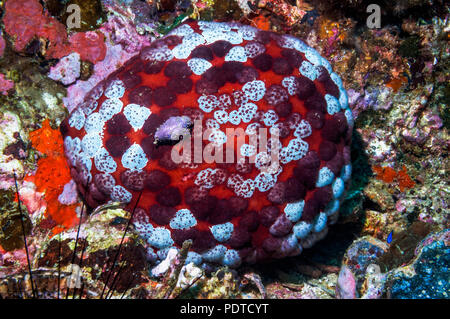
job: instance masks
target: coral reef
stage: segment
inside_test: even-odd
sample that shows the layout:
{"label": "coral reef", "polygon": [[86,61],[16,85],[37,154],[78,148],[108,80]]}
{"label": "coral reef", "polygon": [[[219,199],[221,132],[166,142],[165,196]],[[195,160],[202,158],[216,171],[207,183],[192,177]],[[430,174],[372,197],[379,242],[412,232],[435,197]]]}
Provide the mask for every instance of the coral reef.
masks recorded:
{"label": "coral reef", "polygon": [[404,299],[428,299],[432,298],[445,299],[449,298],[448,294],[449,290],[448,271],[448,267],[450,260],[450,230],[446,230],[439,233],[431,235],[423,240],[423,242],[416,248],[415,259],[410,265],[400,268],[389,274],[387,281],[387,288],[386,293],[389,298]]}
{"label": "coral reef", "polygon": [[[38,246],[31,253],[31,262],[35,268],[34,276],[39,293],[39,297],[56,298],[58,294],[62,298],[97,298],[101,296],[103,291],[114,296],[120,296],[128,289],[133,288],[149,280],[147,274],[147,266],[145,262],[145,250],[137,234],[131,228],[126,234],[121,245],[126,225],[127,212],[119,209],[107,209],[93,214],[86,218],[78,231],[76,227],[54,236],[42,235]],[[29,288],[26,282],[29,278],[19,282],[22,277],[10,278],[0,271],[0,291],[11,289],[9,293],[17,298],[19,293],[31,294],[29,289],[21,289],[7,284],[15,280],[17,285],[24,285]],[[50,283],[42,284],[41,276],[47,276]],[[75,275],[76,279],[74,285],[67,284]],[[61,281],[58,288],[57,282],[59,275]],[[117,260],[113,258],[119,249]],[[3,254],[4,264],[8,257]],[[119,271],[126,268],[131,270],[124,272]],[[111,272],[114,276],[107,276]]]}
{"label": "coral reef", "polygon": [[38,52],[49,59],[54,58],[61,58],[73,51],[78,52],[83,59],[93,62],[101,61],[104,57],[105,53],[105,47],[104,40],[101,36],[94,32],[81,32],[73,34],[68,39],[65,25],[49,15],[38,1],[22,0],[10,0],[5,2],[5,14],[3,20],[6,34],[13,40],[15,51],[31,53]]}
{"label": "coral reef", "polygon": [[103,80],[140,51],[142,47],[146,46],[150,43],[150,39],[146,36],[138,34],[135,26],[125,17],[119,15],[113,17],[103,24],[99,31],[104,35],[106,48],[105,55],[103,60],[94,64],[90,76],[86,79],[81,79],[67,89],[67,96],[63,99],[64,105],[68,108],[69,112],[82,102],[85,96],[92,88]]}
{"label": "coral reef", "polygon": [[[75,211],[76,203],[69,202],[69,205],[62,204],[59,199],[66,187],[71,181],[70,170],[64,156],[62,136],[58,130],[52,129],[48,120],[45,120],[41,128],[30,133],[30,140],[34,149],[43,155],[37,162],[37,169],[34,175],[26,177],[24,181],[32,182],[36,187],[36,191],[43,194],[47,205],[45,216],[50,220],[43,220],[44,223],[56,224],[63,228],[70,228],[76,225],[78,219]],[[53,231],[57,232],[59,228],[53,228]],[[24,202],[27,207],[27,203]]]}
{"label": "coral reef", "polygon": [[[340,272],[339,277],[349,277],[353,276],[355,285],[353,287],[355,291],[360,291],[362,286],[367,269],[372,264],[374,264],[379,257],[385,254],[388,249],[388,244],[387,244],[368,236],[367,237],[363,237],[352,243],[352,244],[347,250],[343,260],[343,265]],[[358,296],[360,294],[354,293],[350,293],[348,287],[345,287],[345,284],[349,279],[343,279],[338,281],[339,283],[344,282],[344,287],[341,290],[341,285],[338,284],[338,289],[346,292],[341,295],[354,295]]]}

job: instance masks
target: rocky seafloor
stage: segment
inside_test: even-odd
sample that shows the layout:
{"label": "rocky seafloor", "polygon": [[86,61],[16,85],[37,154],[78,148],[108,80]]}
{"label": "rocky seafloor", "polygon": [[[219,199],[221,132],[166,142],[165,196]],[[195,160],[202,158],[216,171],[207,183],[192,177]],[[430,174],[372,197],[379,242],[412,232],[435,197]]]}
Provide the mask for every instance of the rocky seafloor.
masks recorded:
{"label": "rocky seafloor", "polygon": [[[267,0],[236,1],[214,0],[197,1],[79,0],[9,0],[1,1],[0,68],[0,297],[5,298],[111,298],[266,298],[274,299],[387,298],[448,298],[450,291],[449,163],[448,158],[449,137],[450,69],[450,12],[444,1],[422,0],[378,1],[381,12],[381,27],[368,28],[366,7],[373,1]],[[164,261],[154,268],[148,261],[145,242],[128,222],[130,213],[113,204],[87,214],[69,173],[58,127],[89,90],[151,42],[188,18],[212,21],[236,21],[263,29],[297,36],[327,59],[342,79],[355,121],[352,146],[353,177],[337,222],[325,238],[299,256],[257,265],[244,265],[239,268],[204,269],[185,262],[190,246],[189,241],[178,251],[169,251]],[[70,16],[69,5],[81,6],[81,22],[78,26],[67,23]]]}

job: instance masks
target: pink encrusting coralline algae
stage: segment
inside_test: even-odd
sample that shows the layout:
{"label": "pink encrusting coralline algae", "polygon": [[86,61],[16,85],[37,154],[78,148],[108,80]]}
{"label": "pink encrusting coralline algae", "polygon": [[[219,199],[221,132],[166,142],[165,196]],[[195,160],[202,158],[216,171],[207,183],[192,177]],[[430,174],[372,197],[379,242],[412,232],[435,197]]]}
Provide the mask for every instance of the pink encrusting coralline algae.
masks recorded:
{"label": "pink encrusting coralline algae", "polygon": [[9,90],[13,89],[14,87],[14,82],[5,78],[4,74],[1,74],[0,72],[0,91],[3,95],[7,95]]}
{"label": "pink encrusting coralline algae", "polygon": [[5,4],[5,12],[3,18],[5,32],[9,35],[13,42],[14,49],[19,52],[24,51],[31,42],[36,39],[45,39],[47,43],[45,50],[41,53],[48,59],[59,59],[73,52],[79,53],[82,59],[94,63],[101,61],[105,58],[106,51],[106,47],[103,34],[95,31],[81,32],[75,33],[68,37],[66,27],[55,18],[45,11],[38,0],[8,0]]}

